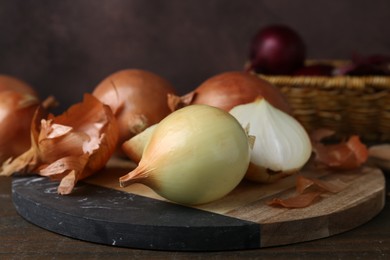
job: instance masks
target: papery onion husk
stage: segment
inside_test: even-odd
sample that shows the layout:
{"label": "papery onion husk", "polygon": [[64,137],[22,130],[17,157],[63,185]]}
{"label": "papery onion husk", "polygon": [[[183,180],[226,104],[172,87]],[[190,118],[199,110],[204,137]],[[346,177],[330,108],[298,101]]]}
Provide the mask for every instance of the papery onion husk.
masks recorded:
{"label": "papery onion husk", "polygon": [[[167,80],[158,75],[148,71],[136,69],[124,69],[111,74],[100,82],[95,88],[92,94],[102,102],[110,106],[118,122],[119,132],[119,145],[135,135],[141,132],[149,126],[157,123],[172,112],[168,106],[167,95],[176,93],[172,84]],[[117,155],[123,155],[120,147],[117,148]]]}
{"label": "papery onion husk", "polygon": [[204,104],[220,108],[226,111],[230,111],[235,106],[252,102],[260,96],[264,98],[276,107],[287,113],[291,114],[291,109],[286,98],[283,95],[280,90],[268,82],[253,74],[240,71],[229,71],[213,76],[205,81],[193,91],[181,97],[169,95],[169,103],[172,110],[185,106],[193,104]]}
{"label": "papery onion husk", "polygon": [[164,198],[182,204],[202,204],[216,200],[224,196],[236,187],[244,176],[249,163],[250,153],[248,138],[245,131],[236,119],[227,112],[217,108],[205,105],[193,105],[178,110],[169,115],[157,125],[145,148],[140,162],[137,168],[119,179],[120,185],[125,186],[135,183],[141,183],[147,185]]}
{"label": "papery onion husk", "polygon": [[309,206],[313,204],[320,199],[323,192],[321,191],[313,191],[309,192],[300,194],[297,194],[291,197],[285,198],[274,198],[267,202],[267,205],[275,207],[294,208],[304,208]]}
{"label": "papery onion husk", "polygon": [[284,177],[298,172],[310,158],[312,151],[311,142],[309,136],[301,124],[293,117],[276,108],[263,98],[259,98],[254,102],[234,107],[230,112],[243,126],[248,126],[248,134],[255,137],[255,141],[251,154],[251,162],[248,168],[248,171],[245,177],[250,180],[258,182],[267,183],[274,182]]}
{"label": "papery onion husk", "polygon": [[118,129],[116,121],[110,108],[102,103],[91,95],[85,93],[83,102],[73,105],[64,113],[56,117],[50,113],[46,119],[43,109],[41,107],[36,111],[31,128],[31,137],[32,145],[30,149],[18,157],[7,161],[3,164],[0,175],[7,176],[11,175],[16,172],[27,174],[36,174],[49,177],[54,180],[61,180],[57,191],[61,194],[67,194],[71,193],[77,181],[87,177],[104,167],[112,154],[116,146],[118,138]]}
{"label": "papery onion husk", "polygon": [[0,163],[4,162],[7,158],[17,156],[26,151],[31,146],[30,135],[30,127],[32,118],[35,111],[39,105],[40,100],[36,97],[29,94],[24,94],[13,91],[2,91],[0,94],[0,110],[1,114],[0,121],[1,125],[0,130]]}
{"label": "papery onion husk", "polygon": [[286,198],[274,198],[267,202],[267,205],[272,206],[282,207],[289,208],[302,208],[307,207],[313,204],[321,198],[323,194],[328,193],[336,193],[340,192],[345,189],[349,185],[338,179],[332,180],[322,180],[317,178],[313,178],[300,175],[297,175],[296,184],[296,193],[290,197]]}
{"label": "papery onion husk", "polygon": [[358,135],[353,135],[349,136],[347,140],[341,141],[338,143],[327,144],[322,142],[323,138],[329,137],[335,134],[334,130],[324,129],[318,129],[312,133],[311,136],[313,147],[313,151],[315,155],[314,159],[317,164],[336,170],[349,170],[358,168],[366,162],[368,158],[369,154],[367,146],[363,143],[361,141]]}
{"label": "papery onion husk", "polygon": [[14,157],[19,155],[28,150],[31,145],[30,138],[30,129],[31,121],[35,111],[40,104],[40,100],[35,90],[25,82],[17,78],[6,75],[0,75],[0,155],[0,164],[10,157]]}

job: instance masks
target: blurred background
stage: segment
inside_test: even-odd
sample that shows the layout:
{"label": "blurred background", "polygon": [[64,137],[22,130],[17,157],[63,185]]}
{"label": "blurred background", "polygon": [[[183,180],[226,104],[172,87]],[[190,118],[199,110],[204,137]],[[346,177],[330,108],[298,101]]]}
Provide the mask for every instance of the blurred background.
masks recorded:
{"label": "blurred background", "polygon": [[390,55],[390,0],[349,0],[339,1],[319,0],[315,1],[307,0],[210,0],[206,1],[190,0],[56,0],[0,0],[0,73],[15,76],[24,80],[36,88],[42,98],[52,94],[60,101],[59,111],[65,110],[69,105],[81,101],[83,93],[92,91],[97,84],[111,73],[124,68],[137,68],[151,71],[171,81],[179,93],[183,94],[191,90],[209,77],[225,71],[242,70],[248,55],[249,43],[254,34],[263,26],[276,23],[286,24],[295,29],[301,34],[307,46],[307,56],[311,59],[349,59],[354,52],[364,55],[379,54]]}

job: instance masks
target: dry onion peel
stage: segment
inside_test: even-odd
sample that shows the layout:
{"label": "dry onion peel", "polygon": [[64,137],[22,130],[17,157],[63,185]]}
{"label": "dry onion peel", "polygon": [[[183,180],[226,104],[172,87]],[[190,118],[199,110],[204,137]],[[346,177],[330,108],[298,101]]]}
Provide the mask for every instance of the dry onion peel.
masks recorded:
{"label": "dry onion peel", "polygon": [[325,181],[317,178],[305,177],[301,175],[297,176],[296,184],[296,188],[297,192],[301,194],[308,191],[309,190],[314,189],[320,191],[328,192],[333,193],[337,193],[345,189],[348,185],[345,183],[338,179]]}
{"label": "dry onion peel", "polygon": [[333,135],[334,131],[323,129],[319,129],[312,134],[313,146],[313,151],[315,155],[315,161],[328,167],[333,169],[342,170],[348,170],[357,168],[367,161],[368,157],[368,149],[365,144],[361,143],[359,136],[355,135],[350,136],[348,140],[335,144],[324,144],[320,141],[324,138]]}
{"label": "dry onion peel", "polygon": [[103,104],[91,95],[85,93],[83,102],[76,104],[69,108],[66,112],[59,116],[49,115],[47,119],[41,118],[43,114],[40,109],[36,112],[31,129],[32,145],[28,151],[13,160],[9,160],[3,164],[0,174],[8,176],[16,172],[28,174],[38,174],[44,176],[48,176],[55,180],[61,180],[58,189],[59,194],[70,194],[78,180],[82,179],[89,176],[104,167],[106,163],[111,156],[116,146],[118,138],[118,128],[113,114],[111,110],[108,106]]}
{"label": "dry onion peel", "polygon": [[313,191],[307,193],[299,194],[295,196],[283,199],[279,198],[274,198],[266,203],[268,204],[266,205],[273,206],[280,206],[286,208],[304,208],[309,206],[315,202],[319,199],[322,193],[323,192],[317,191]]}
{"label": "dry onion peel", "polygon": [[302,208],[307,207],[315,203],[321,198],[323,194],[330,192],[331,193],[337,193],[345,189],[349,185],[337,179],[328,181],[327,181],[316,178],[312,178],[298,175],[296,181],[296,194],[290,197],[286,198],[274,198],[267,202],[267,205],[272,206],[278,206],[288,208]]}
{"label": "dry onion peel", "polygon": [[243,126],[249,125],[249,135],[254,136],[255,140],[253,149],[251,152],[251,162],[245,177],[250,180],[265,183],[274,182],[288,175],[290,175],[300,170],[310,158],[312,150],[310,139],[302,125],[294,118],[288,114],[276,108],[263,98],[257,98],[254,102],[234,107],[230,112]]}
{"label": "dry onion peel", "polygon": [[121,186],[126,186],[133,183],[141,183],[147,185],[164,198],[182,204],[204,204],[223,197],[237,186],[244,176],[248,166],[250,157],[250,149],[247,135],[237,120],[227,112],[217,108],[205,105],[192,105],[173,112],[159,123],[154,130],[145,148],[141,159],[137,168],[126,175],[121,177],[119,181]]}

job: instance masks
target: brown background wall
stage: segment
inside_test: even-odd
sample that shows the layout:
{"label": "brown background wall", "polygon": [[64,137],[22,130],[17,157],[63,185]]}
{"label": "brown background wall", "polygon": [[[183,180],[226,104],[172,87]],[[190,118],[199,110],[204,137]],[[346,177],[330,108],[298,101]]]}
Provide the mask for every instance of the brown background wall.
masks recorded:
{"label": "brown background wall", "polygon": [[299,31],[307,44],[309,58],[327,58],[336,59],[349,58],[354,51],[366,55],[377,53],[390,55],[390,0],[350,0],[340,1],[318,0],[207,0],[46,0],[0,0],[0,73],[13,75],[21,78],[36,87],[42,97],[53,94],[60,100],[62,109],[73,103],[80,101],[84,92],[90,92],[98,82],[112,72],[125,68],[138,68],[152,71],[170,80],[182,94],[189,91],[208,77],[221,72],[231,70],[240,70],[247,57],[249,40],[260,27],[273,23],[282,23],[287,24]]}

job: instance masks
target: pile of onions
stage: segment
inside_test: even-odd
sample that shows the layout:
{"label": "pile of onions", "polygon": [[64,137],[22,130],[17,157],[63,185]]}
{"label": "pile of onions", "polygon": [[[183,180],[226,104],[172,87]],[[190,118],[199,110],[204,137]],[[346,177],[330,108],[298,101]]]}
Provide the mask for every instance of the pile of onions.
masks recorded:
{"label": "pile of onions", "polygon": [[259,32],[253,37],[250,49],[248,70],[252,70],[258,73],[276,75],[289,75],[304,65],[306,54],[306,48],[304,42],[299,34],[291,28],[285,25],[270,25],[259,30]]}
{"label": "pile of onions", "polygon": [[40,102],[38,95],[32,87],[23,81],[7,75],[0,75],[0,157],[0,163],[3,163],[7,158],[17,156],[26,151],[31,146],[30,135],[30,127],[33,115]]}
{"label": "pile of onions", "polygon": [[216,200],[224,196],[236,187],[244,176],[249,165],[250,149],[248,138],[244,130],[236,119],[227,112],[217,108],[205,105],[193,105],[177,110],[169,115],[159,123],[152,130],[145,147],[141,149],[142,157],[137,168],[126,175],[120,178],[120,186],[126,186],[133,183],[141,183],[147,185],[164,198],[182,204],[202,204]]}
{"label": "pile of onions", "polygon": [[83,101],[70,107],[66,112],[58,116],[50,115],[46,118],[45,110],[41,107],[37,109],[34,115],[31,128],[32,143],[30,149],[25,152],[13,160],[8,160],[4,163],[0,172],[0,176],[9,176],[16,172],[27,174],[38,174],[42,176],[47,176],[54,180],[61,180],[58,189],[58,193],[63,194],[67,194],[71,193],[77,181],[87,177],[104,167],[116,148],[118,137],[118,130],[115,118],[110,108],[102,103],[91,95],[86,94]]}
{"label": "pile of onions", "polygon": [[[168,106],[167,97],[168,94],[176,94],[173,86],[165,79],[153,73],[147,71],[135,69],[124,69],[110,75],[100,82],[94,90],[92,94],[102,102],[110,106],[118,122],[119,130],[119,139],[118,144],[120,144],[137,134],[141,132],[149,126],[159,122],[171,112]],[[123,155],[119,147],[116,154]]]}
{"label": "pile of onions", "polygon": [[225,72],[214,76],[205,81],[193,91],[181,97],[170,96],[170,104],[173,110],[174,110],[180,107],[195,104],[204,104],[216,107],[228,111],[238,105],[252,102],[259,96],[264,98],[274,106],[287,113],[291,113],[290,106],[280,90],[268,82],[255,75],[246,72],[236,71],[229,72]]}

